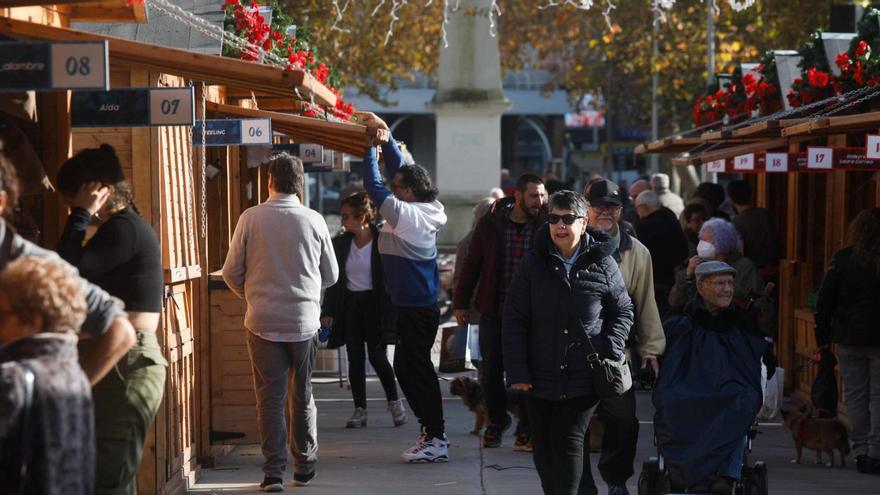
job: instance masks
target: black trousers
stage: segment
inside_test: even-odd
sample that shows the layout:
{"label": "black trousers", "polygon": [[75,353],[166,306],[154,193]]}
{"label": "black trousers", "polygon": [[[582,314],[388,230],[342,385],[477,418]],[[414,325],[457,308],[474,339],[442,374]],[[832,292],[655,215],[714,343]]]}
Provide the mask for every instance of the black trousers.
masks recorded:
{"label": "black trousers", "polygon": [[[604,399],[599,402],[596,412],[602,422],[604,429],[602,441],[602,448],[598,464],[598,469],[603,480],[609,485],[624,485],[629,478],[634,474],[633,464],[635,459],[639,428],[639,423],[636,416],[635,395],[632,388],[621,396],[610,399]],[[590,476],[589,483],[593,481],[588,461],[585,457],[585,472],[584,477]]]}
{"label": "black trousers", "polygon": [[[501,319],[494,317],[482,316],[479,325],[479,341],[482,364],[482,378],[481,383],[486,401],[488,415],[490,423],[500,426],[504,424],[508,406],[508,392],[505,386],[505,380],[503,360],[502,323]],[[520,413],[520,419],[515,432],[528,434],[530,430],[528,409],[525,403],[530,398],[525,394],[511,392],[510,399],[518,402]]]}
{"label": "black trousers", "polygon": [[373,290],[355,292],[346,291],[345,341],[349,364],[349,378],[355,407],[366,408],[366,379],[365,364],[367,355],[381,383],[388,401],[398,400],[394,371],[386,356],[386,348],[381,339],[379,307],[379,301]]}
{"label": "black trousers", "polygon": [[533,457],[545,495],[598,495],[597,487],[593,484],[590,491],[584,487],[585,482],[592,482],[592,477],[581,479],[590,472],[589,449],[584,445],[589,420],[597,403],[597,398],[588,396],[564,400],[554,401],[531,397],[528,402],[531,419],[531,436],[534,448]]}
{"label": "black trousers", "polygon": [[444,433],[444,425],[441,394],[438,378],[431,360],[431,352],[439,326],[439,309],[433,307],[398,307],[396,311],[398,343],[395,350],[394,369],[403,392],[412,410],[428,437],[441,438]]}

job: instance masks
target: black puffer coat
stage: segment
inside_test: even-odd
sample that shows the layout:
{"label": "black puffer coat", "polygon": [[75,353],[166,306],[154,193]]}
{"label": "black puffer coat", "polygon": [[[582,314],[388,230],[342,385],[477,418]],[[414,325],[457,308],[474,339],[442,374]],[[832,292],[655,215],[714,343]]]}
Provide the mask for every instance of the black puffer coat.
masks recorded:
{"label": "black puffer coat", "polygon": [[831,342],[847,345],[870,346],[880,346],[880,287],[880,274],[850,246],[835,253],[818,294],[816,321],[816,340],[820,346]]}
{"label": "black puffer coat", "polygon": [[633,308],[617,264],[611,256],[614,249],[607,234],[590,228],[582,238],[580,252],[568,277],[562,259],[550,238],[549,227],[545,225],[538,230],[533,248],[525,257],[509,288],[502,319],[504,364],[509,383],[531,383],[535,397],[550,400],[560,400],[594,394],[587,357],[591,350],[586,341],[586,335],[590,336],[594,346],[605,357],[621,355],[633,322]]}

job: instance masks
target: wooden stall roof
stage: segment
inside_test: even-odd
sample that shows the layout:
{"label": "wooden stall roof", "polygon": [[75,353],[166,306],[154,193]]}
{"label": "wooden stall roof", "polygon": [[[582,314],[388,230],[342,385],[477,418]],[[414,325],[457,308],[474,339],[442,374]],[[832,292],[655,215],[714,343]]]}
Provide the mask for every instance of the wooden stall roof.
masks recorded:
{"label": "wooden stall roof", "polygon": [[110,60],[124,65],[153,68],[166,73],[208,83],[250,90],[281,97],[298,97],[304,99],[314,98],[316,103],[335,107],[337,98],[330,90],[306,72],[297,70],[285,70],[276,67],[224,57],[202,54],[179,49],[143,43],[107,36],[101,36],[72,29],[53,27],[7,18],[0,18],[0,33],[17,38],[63,41],[108,40]]}
{"label": "wooden stall roof", "polygon": [[263,110],[253,109],[243,107],[212,102],[207,102],[206,110],[213,113],[237,117],[252,118],[271,118],[273,130],[289,136],[299,142],[320,144],[331,149],[358,156],[363,155],[365,149],[369,144],[366,127],[358,124],[331,122],[319,119]]}
{"label": "wooden stall roof", "polygon": [[790,126],[800,124],[807,119],[782,119],[780,120],[767,120],[732,130],[732,137],[739,138],[777,138],[781,136],[782,129]]}
{"label": "wooden stall roof", "polygon": [[646,143],[636,146],[634,151],[636,154],[655,153],[680,153],[689,150],[703,142],[701,138],[679,137],[661,139],[653,142]]}
{"label": "wooden stall roof", "polygon": [[821,117],[812,119],[808,119],[801,123],[787,127],[782,130],[782,135],[786,137],[813,135],[821,135],[843,133],[856,131],[876,129],[880,128],[880,112],[869,112],[860,114],[826,117]]}
{"label": "wooden stall roof", "polygon": [[731,158],[744,154],[770,150],[778,148],[784,148],[787,143],[785,139],[781,138],[769,139],[740,144],[734,146],[720,147],[713,149],[687,157],[679,157],[672,161],[677,165],[697,165],[717,160]]}
{"label": "wooden stall roof", "polygon": [[99,22],[132,23],[143,24],[147,22],[147,15],[146,2],[139,3],[129,2],[125,0],[108,0],[94,1],[72,0],[0,0],[0,8],[16,7],[37,6],[64,5],[72,22]]}

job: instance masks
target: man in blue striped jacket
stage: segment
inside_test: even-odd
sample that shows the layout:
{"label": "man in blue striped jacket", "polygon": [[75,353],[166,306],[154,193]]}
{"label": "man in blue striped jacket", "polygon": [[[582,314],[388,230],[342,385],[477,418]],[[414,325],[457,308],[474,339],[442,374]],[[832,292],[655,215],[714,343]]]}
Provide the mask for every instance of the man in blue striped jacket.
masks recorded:
{"label": "man in blue striped jacket", "polygon": [[448,221],[443,206],[437,199],[438,191],[433,185],[429,173],[422,167],[414,164],[404,165],[402,155],[386,124],[375,115],[369,114],[365,122],[369,132],[375,136],[374,144],[381,144],[385,163],[385,174],[390,183],[390,191],[385,185],[380,174],[376,147],[366,149],[363,167],[364,186],[385,221],[379,237],[379,252],[382,258],[387,290],[395,307],[397,338],[394,360],[394,368],[403,391],[423,430],[415,445],[402,453],[404,462],[444,462],[448,460],[448,441],[445,434],[440,388],[431,358],[431,351],[439,325],[439,313],[436,302],[439,279],[436,242],[438,232]]}

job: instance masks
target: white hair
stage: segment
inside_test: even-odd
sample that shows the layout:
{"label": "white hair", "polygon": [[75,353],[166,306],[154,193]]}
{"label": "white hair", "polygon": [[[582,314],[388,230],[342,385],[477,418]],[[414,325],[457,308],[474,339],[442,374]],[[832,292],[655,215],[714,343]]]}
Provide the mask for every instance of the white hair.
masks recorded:
{"label": "white hair", "polygon": [[651,178],[651,183],[654,191],[658,192],[663,192],[669,189],[670,183],[670,179],[669,175],[662,173],[656,173]]}
{"label": "white hair", "polygon": [[643,205],[647,206],[651,211],[656,211],[661,207],[661,203],[658,195],[655,191],[647,190],[640,193],[636,198],[634,203],[636,207]]}
{"label": "white hair", "polygon": [[500,199],[505,197],[505,195],[504,191],[500,188],[496,187],[489,190],[488,197],[495,199]]}

